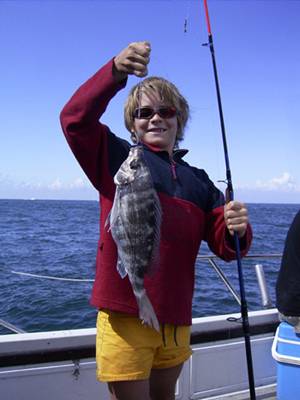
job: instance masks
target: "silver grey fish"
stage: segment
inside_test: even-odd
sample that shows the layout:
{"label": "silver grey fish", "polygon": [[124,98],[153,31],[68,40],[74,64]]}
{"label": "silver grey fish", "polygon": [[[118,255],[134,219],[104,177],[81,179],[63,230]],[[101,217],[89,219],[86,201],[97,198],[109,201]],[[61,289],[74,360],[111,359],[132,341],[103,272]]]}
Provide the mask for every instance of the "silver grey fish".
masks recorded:
{"label": "silver grey fish", "polygon": [[114,181],[116,185],[116,191],[113,206],[109,218],[110,229],[114,240],[117,246],[118,256],[117,268],[122,278],[128,275],[139,309],[139,317],[143,322],[159,331],[159,324],[152,305],[146,293],[144,286],[144,276],[148,273],[153,273],[158,264],[158,255],[160,235],[161,213],[160,201],[153,185],[152,178],[144,157],[144,151],[141,145],[131,147],[128,157],[123,163],[114,177]]}

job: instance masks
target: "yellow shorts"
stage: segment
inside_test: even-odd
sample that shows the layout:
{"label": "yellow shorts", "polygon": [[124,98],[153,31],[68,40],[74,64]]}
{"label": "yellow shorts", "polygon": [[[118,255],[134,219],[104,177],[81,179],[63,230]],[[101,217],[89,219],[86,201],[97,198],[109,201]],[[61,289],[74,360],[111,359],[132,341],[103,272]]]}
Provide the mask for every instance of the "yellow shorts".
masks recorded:
{"label": "yellow shorts", "polygon": [[190,347],[190,326],[179,326],[175,329],[173,325],[166,324],[162,327],[160,332],[142,324],[140,320],[136,317],[121,313],[109,311],[99,311],[97,321],[96,355],[97,367],[97,379],[105,382],[118,381],[148,379],[150,375],[151,369],[160,369],[173,367],[182,363],[188,359],[192,353]]}

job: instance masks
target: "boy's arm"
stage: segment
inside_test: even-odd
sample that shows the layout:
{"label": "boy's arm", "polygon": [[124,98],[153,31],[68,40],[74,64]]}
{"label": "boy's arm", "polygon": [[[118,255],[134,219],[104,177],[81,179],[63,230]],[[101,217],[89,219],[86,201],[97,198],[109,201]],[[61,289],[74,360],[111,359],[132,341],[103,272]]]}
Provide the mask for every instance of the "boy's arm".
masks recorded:
{"label": "boy's arm", "polygon": [[[215,254],[226,261],[232,260],[236,258],[235,246],[233,236],[229,232],[224,219],[224,206],[219,206],[207,214],[206,223],[206,240],[210,249]],[[250,224],[247,224],[246,230],[243,236],[239,240],[240,244],[241,256],[245,256],[249,250],[251,244],[252,238],[252,230]]]}
{"label": "boy's arm", "polygon": [[209,181],[210,201],[209,209],[206,215],[206,220],[205,239],[213,253],[225,260],[228,261],[232,260],[236,258],[233,230],[237,231],[239,238],[241,254],[242,256],[246,255],[250,247],[252,239],[252,230],[250,225],[248,222],[247,210],[243,203],[235,202],[231,202],[225,205],[225,200],[221,191],[215,187],[211,181]]}
{"label": "boy's arm", "polygon": [[[110,132],[108,127],[100,123],[99,119],[105,111],[108,104],[112,97],[121,89],[126,85],[126,79],[118,83],[113,74],[114,63],[112,59],[79,88],[64,107],[60,115],[60,119],[63,131],[70,146],[76,158],[95,188],[99,190],[101,185],[101,175],[106,172],[102,169],[108,169],[108,144]],[[120,150],[122,150],[122,143],[120,140]],[[114,144],[117,145],[116,139]]]}
{"label": "boy's arm", "polygon": [[76,158],[94,186],[103,192],[110,191],[113,187],[112,176],[116,169],[127,156],[129,145],[126,141],[121,140],[111,133],[108,127],[100,123],[99,119],[104,112],[111,98],[121,89],[126,85],[128,75],[132,74],[139,77],[147,76],[147,67],[151,50],[149,42],[135,42],[130,44],[124,49],[78,89],[62,110],[60,117],[62,127],[67,140]]}

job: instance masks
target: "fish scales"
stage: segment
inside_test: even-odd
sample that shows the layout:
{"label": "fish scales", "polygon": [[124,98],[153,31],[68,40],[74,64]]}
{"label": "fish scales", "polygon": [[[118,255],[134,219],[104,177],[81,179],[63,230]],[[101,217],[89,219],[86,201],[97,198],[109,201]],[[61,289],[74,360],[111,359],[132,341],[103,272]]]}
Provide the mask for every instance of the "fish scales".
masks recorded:
{"label": "fish scales", "polygon": [[158,254],[160,234],[161,212],[160,202],[152,181],[151,174],[144,158],[144,151],[142,145],[136,145],[131,148],[128,156],[119,169],[114,178],[116,186],[116,191],[113,206],[109,218],[110,227],[113,238],[117,246],[118,256],[118,262],[117,267],[119,272],[122,277],[128,276],[130,282],[139,308],[139,316],[145,323],[159,330],[159,324],[152,306],[144,288],[144,278],[145,274],[152,272],[156,265],[158,265]]}

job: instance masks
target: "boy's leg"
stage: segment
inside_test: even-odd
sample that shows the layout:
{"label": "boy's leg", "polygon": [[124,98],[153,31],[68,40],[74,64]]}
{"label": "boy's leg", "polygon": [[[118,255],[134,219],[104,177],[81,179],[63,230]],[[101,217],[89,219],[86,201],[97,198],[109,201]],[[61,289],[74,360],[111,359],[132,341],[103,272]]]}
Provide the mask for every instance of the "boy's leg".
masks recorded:
{"label": "boy's leg", "polygon": [[176,382],[180,374],[183,367],[183,363],[191,356],[190,341],[190,326],[175,326],[167,324],[161,326],[162,343],[160,347],[156,349],[155,355],[149,379],[150,387],[150,394],[151,400],[175,400],[175,394]]}
{"label": "boy's leg", "polygon": [[175,400],[175,389],[177,380],[181,372],[184,363],[174,367],[162,369],[152,369],[150,377],[150,392],[151,400]]}
{"label": "boy's leg", "polygon": [[111,400],[150,400],[149,391],[149,380],[138,380],[136,381],[130,381],[108,382],[108,386],[111,396]]}

